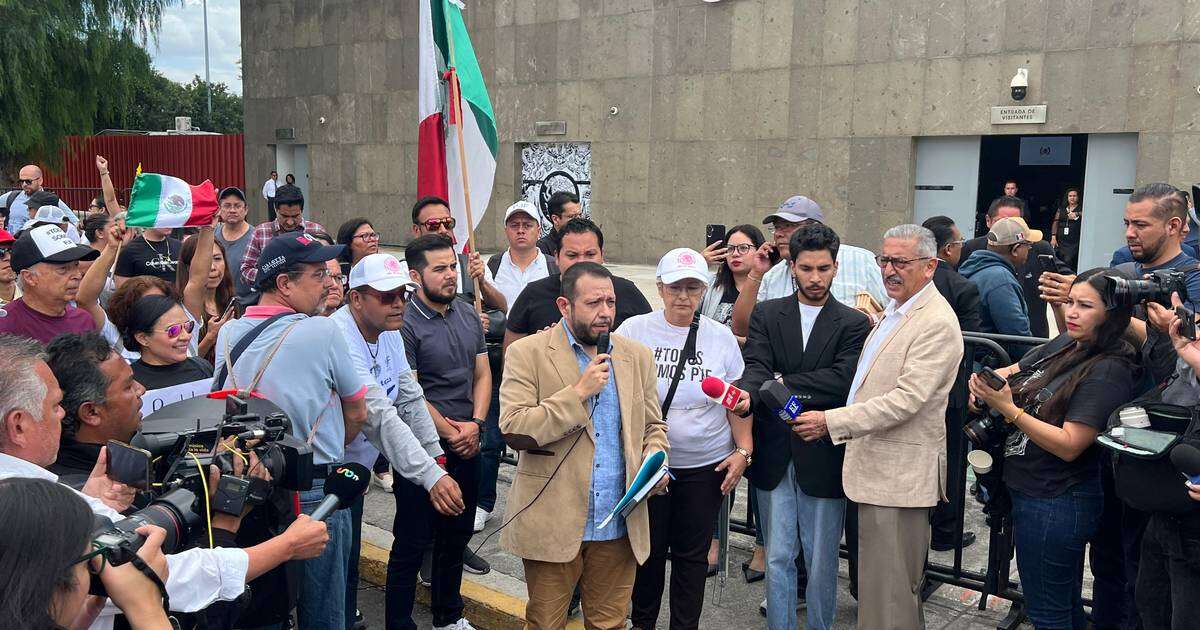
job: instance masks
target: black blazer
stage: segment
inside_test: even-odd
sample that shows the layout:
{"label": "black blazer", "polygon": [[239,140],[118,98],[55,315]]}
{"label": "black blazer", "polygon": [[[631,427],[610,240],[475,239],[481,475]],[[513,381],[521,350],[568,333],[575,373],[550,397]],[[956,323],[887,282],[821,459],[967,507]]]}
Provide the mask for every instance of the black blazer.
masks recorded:
{"label": "black blazer", "polygon": [[949,263],[939,259],[933,280],[936,288],[953,308],[958,318],[961,330],[965,332],[972,331],[979,331],[981,327],[980,298],[977,286],[957,272]]}
{"label": "black blazer", "polygon": [[[1042,271],[1038,257],[1040,255],[1051,255],[1055,257],[1055,266],[1059,274],[1073,274],[1072,269],[1059,259],[1051,246],[1045,240],[1032,244],[1026,262],[1017,272],[1017,279],[1021,283],[1023,296],[1027,308],[1032,336],[1045,338],[1049,336],[1047,304],[1040,297],[1038,281]],[[969,240],[964,243],[960,261],[965,261],[970,254],[979,249],[987,249],[986,235]]]}
{"label": "black blazer", "polygon": [[756,399],[761,385],[781,373],[785,384],[801,401],[805,410],[826,410],[844,406],[854,377],[860,352],[871,327],[868,316],[830,298],[815,321],[806,348],[803,343],[800,312],[796,296],[763,301],[753,309],[744,351],[745,367],[740,386],[750,392],[754,409],[753,433],[754,456],[749,475],[755,487],[766,490],[774,489],[783,477],[789,462],[795,462],[796,482],[807,495],[824,498],[841,498],[844,445],[834,446],[827,437],[814,442],[805,442]]}

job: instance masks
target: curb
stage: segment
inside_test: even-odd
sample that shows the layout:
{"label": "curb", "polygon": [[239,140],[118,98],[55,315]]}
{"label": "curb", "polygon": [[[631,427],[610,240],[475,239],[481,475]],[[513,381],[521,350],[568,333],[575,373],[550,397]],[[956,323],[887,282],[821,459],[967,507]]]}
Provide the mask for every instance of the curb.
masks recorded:
{"label": "curb", "polygon": [[[525,626],[525,600],[491,588],[476,581],[472,574],[464,573],[460,592],[465,604],[464,615],[477,628],[492,630],[522,630]],[[362,540],[359,560],[361,580],[382,587],[386,582],[386,568],[389,554],[387,550],[366,540]],[[415,600],[425,605],[430,605],[430,589],[418,583]],[[564,628],[572,630],[582,630],[584,626],[580,619],[570,618]]]}

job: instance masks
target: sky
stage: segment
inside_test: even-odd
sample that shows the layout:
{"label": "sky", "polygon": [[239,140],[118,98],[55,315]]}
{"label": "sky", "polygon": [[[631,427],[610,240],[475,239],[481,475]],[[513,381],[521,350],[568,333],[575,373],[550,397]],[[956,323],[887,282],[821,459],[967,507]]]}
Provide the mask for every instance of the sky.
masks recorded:
{"label": "sky", "polygon": [[[156,42],[147,41],[147,47],[156,69],[169,79],[186,83],[196,76],[204,77],[204,36],[202,0],[184,0],[182,6],[177,2],[164,9],[162,27]],[[239,0],[208,0],[209,49],[211,80],[215,83],[226,83],[234,93],[242,94],[242,85],[238,63],[240,59],[240,11]]]}

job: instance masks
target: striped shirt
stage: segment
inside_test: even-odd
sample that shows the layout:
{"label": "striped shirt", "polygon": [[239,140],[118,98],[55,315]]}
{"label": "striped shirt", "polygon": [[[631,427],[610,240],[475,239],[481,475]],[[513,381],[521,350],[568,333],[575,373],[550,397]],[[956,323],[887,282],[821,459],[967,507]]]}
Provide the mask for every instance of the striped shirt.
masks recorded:
{"label": "striped shirt", "polygon": [[[838,270],[830,289],[831,295],[839,302],[853,307],[856,302],[856,295],[861,291],[866,291],[882,306],[888,304],[890,299],[885,291],[881,274],[872,252],[863,248],[842,244],[839,249],[837,257]],[[797,289],[788,262],[780,261],[763,276],[759,289],[758,302],[794,295]]]}

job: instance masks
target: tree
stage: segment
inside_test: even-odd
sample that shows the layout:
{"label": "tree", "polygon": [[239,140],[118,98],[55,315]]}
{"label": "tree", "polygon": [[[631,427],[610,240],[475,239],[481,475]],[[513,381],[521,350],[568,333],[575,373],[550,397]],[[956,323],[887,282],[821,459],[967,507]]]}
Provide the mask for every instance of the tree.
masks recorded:
{"label": "tree", "polygon": [[39,0],[35,2],[0,0],[0,155],[55,163],[66,135],[93,133],[101,112],[131,111],[140,75],[136,71],[148,57],[141,45],[160,28],[163,8],[179,0]]}

